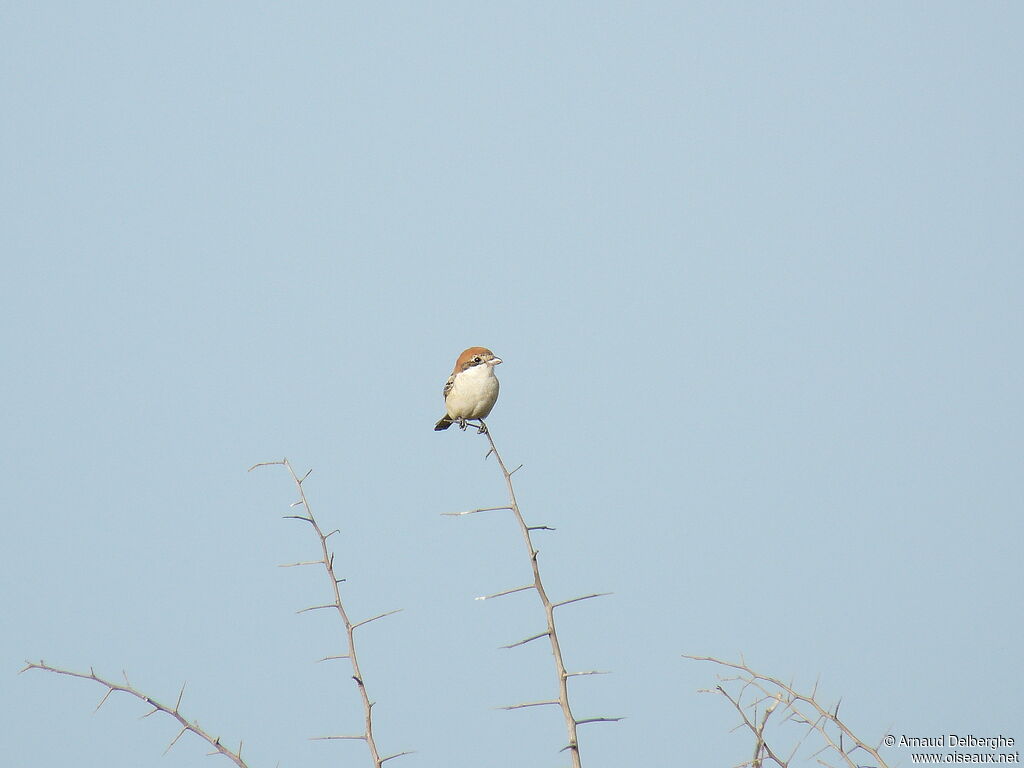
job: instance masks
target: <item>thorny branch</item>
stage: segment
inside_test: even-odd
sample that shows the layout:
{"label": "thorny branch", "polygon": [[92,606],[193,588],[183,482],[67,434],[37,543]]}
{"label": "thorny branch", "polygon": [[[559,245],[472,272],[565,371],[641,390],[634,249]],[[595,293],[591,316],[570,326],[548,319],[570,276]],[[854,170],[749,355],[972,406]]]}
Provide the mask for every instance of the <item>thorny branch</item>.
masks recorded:
{"label": "thorny branch", "polygon": [[601,596],[610,593],[594,594],[555,603],[549,598],[542,581],[538,561],[538,551],[532,543],[531,532],[535,530],[554,530],[546,526],[528,526],[523,517],[516,498],[511,476],[521,467],[509,471],[499,453],[489,430],[481,419],[479,432],[485,435],[491,447],[487,453],[495,456],[505,481],[509,502],[508,506],[481,508],[453,515],[458,516],[488,511],[511,510],[518,524],[530,559],[534,583],[476,599],[488,599],[533,588],[537,592],[545,611],[547,626],[544,631],[505,647],[510,649],[547,636],[550,642],[558,679],[558,696],[557,700],[524,703],[501,708],[514,709],[557,704],[561,709],[567,730],[568,744],[562,749],[569,751],[573,768],[582,768],[577,732],[578,725],[599,722],[615,722],[623,719],[599,717],[577,720],[572,713],[569,700],[568,679],[579,674],[595,674],[594,672],[582,673],[570,673],[566,670],[555,625],[554,612],[556,608],[578,601]]}
{"label": "thorny branch", "polygon": [[379,768],[387,761],[409,753],[404,752],[382,757],[378,749],[373,732],[372,710],[374,703],[369,697],[358,660],[354,633],[357,628],[399,611],[392,611],[357,622],[351,621],[342,602],[339,585],[344,580],[337,578],[334,568],[334,556],[326,541],[336,530],[325,534],[314,517],[304,491],[303,483],[310,476],[311,470],[300,478],[294,470],[290,461],[286,458],[280,461],[264,462],[254,465],[249,471],[259,467],[280,465],[286,468],[298,490],[299,500],[293,503],[292,507],[302,507],[304,514],[289,515],[285,517],[305,521],[311,526],[319,539],[322,556],[320,560],[289,564],[282,567],[290,567],[302,565],[322,565],[329,580],[334,599],[332,603],[303,609],[302,612],[326,608],[335,608],[344,625],[347,639],[347,653],[324,657],[321,661],[347,658],[351,664],[352,674],[362,701],[364,716],[364,730],[362,734],[351,736],[334,736],[316,737],[323,740],[362,740],[367,744],[374,767]]}
{"label": "thorny branch", "polygon": [[174,706],[168,707],[130,685],[127,676],[123,674],[125,680],[124,685],[112,682],[96,675],[92,668],[88,674],[58,668],[42,662],[27,662],[21,672],[33,669],[38,669],[53,673],[94,681],[106,687],[107,691],[98,704],[94,711],[99,710],[113,692],[124,692],[145,702],[154,709],[142,717],[147,717],[159,711],[175,719],[181,725],[181,729],[165,750],[165,755],[184,733],[191,732],[205,741],[213,747],[214,751],[208,754],[221,754],[241,768],[249,768],[241,756],[242,742],[236,752],[222,745],[219,738],[211,735],[200,726],[197,721],[189,722],[179,709],[185,688],[183,684]]}
{"label": "thorny branch", "polygon": [[[752,760],[739,765],[761,768],[765,760],[769,760],[781,768],[787,768],[810,733],[816,733],[824,745],[814,753],[818,763],[827,768],[836,768],[818,755],[828,754],[838,757],[847,768],[859,768],[854,756],[859,750],[873,757],[877,768],[889,768],[876,748],[860,740],[838,716],[839,704],[830,710],[817,701],[817,683],[811,693],[800,693],[790,685],[776,678],[756,672],[741,659],[740,663],[729,662],[712,657],[693,656],[684,654],[684,658],[707,662],[738,671],[734,676],[718,676],[720,683],[714,688],[701,691],[720,694],[729,701],[742,718],[739,726],[750,731],[756,741]],[[781,724],[790,721],[807,729],[785,757],[769,746],[765,732],[769,717],[781,706]],[[759,717],[758,709],[764,707]]]}

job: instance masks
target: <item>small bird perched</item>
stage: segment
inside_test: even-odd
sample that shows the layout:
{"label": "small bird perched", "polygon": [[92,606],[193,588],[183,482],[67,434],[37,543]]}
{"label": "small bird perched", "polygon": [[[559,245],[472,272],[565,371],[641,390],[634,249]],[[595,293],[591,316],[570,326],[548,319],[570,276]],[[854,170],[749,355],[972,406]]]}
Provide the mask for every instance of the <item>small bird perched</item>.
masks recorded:
{"label": "small bird perched", "polygon": [[446,408],[446,415],[438,421],[434,428],[437,431],[448,429],[453,423],[457,423],[464,431],[467,419],[480,420],[479,433],[486,432],[486,427],[482,421],[491,411],[497,399],[499,391],[499,382],[494,373],[494,366],[503,362],[488,349],[481,347],[470,347],[461,353],[456,361],[454,368],[444,387],[443,392]]}

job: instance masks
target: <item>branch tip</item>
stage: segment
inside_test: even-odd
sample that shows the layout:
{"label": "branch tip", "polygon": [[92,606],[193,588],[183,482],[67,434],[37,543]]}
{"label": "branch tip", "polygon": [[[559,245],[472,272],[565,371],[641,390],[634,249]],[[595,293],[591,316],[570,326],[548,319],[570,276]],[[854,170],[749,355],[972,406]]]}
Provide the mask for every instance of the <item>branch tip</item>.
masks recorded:
{"label": "branch tip", "polygon": [[374,621],[397,613],[402,611],[403,609],[399,608],[375,616],[353,624],[352,625],[353,630]]}
{"label": "branch tip", "polygon": [[108,688],[108,689],[92,712],[95,714],[100,709],[114,690],[113,688]]}
{"label": "branch tip", "polygon": [[516,593],[518,592],[536,588],[536,584],[525,585],[500,592],[488,595],[475,597],[474,600],[481,601],[491,599]]}
{"label": "branch tip", "polygon": [[551,634],[551,629],[542,632],[509,645],[501,646],[504,649],[509,649],[521,646],[533,641]]}
{"label": "branch tip", "polygon": [[379,763],[382,764],[388,761],[402,756],[409,755],[415,753],[412,751],[403,751],[380,759]]}
{"label": "branch tip", "polygon": [[605,596],[608,596],[614,593],[607,592],[609,593],[594,593],[587,595],[574,598],[556,603],[552,604],[552,608],[556,608],[589,599]]}
{"label": "branch tip", "polygon": [[263,467],[270,466],[287,465],[287,459],[276,461],[269,461],[257,463],[248,468],[247,472],[251,472],[255,469]]}
{"label": "branch tip", "polygon": [[497,707],[497,709],[508,711],[519,709],[552,705],[558,705],[562,702],[558,700],[545,700],[543,701],[529,702]]}
{"label": "branch tip", "polygon": [[[168,745],[166,749],[164,750],[163,755],[166,755],[175,744],[185,732],[189,729],[188,725],[185,725]],[[216,746],[215,742],[211,745]]]}

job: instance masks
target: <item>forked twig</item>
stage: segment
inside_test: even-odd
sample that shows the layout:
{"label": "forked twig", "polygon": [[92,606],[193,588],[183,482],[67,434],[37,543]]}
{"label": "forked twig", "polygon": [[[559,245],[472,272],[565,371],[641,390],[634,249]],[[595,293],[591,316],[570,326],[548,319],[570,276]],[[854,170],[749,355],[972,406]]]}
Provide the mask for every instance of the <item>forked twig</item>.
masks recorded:
{"label": "forked twig", "polygon": [[153,708],[144,718],[159,711],[173,718],[181,725],[181,729],[165,749],[164,754],[168,752],[185,732],[191,732],[208,743],[216,751],[209,754],[221,754],[241,768],[249,768],[241,756],[242,746],[241,741],[236,752],[221,744],[219,737],[212,736],[194,721],[190,722],[179,712],[185,686],[183,685],[174,706],[168,707],[130,685],[126,675],[123,686],[96,675],[93,669],[87,674],[59,668],[41,662],[27,662],[21,673],[34,668],[57,674],[94,681],[108,688],[94,711],[98,710],[113,692],[124,692],[143,701]]}
{"label": "forked twig", "polygon": [[[743,765],[761,768],[763,761],[769,759],[781,768],[787,768],[807,737],[815,732],[824,744],[813,756],[821,766],[831,765],[816,756],[828,751],[839,757],[848,768],[859,768],[853,756],[859,750],[871,755],[877,768],[889,768],[875,748],[860,740],[838,716],[838,703],[831,711],[817,701],[817,682],[809,694],[797,691],[792,684],[754,670],[741,658],[740,663],[729,662],[712,657],[687,655],[683,658],[708,662],[737,671],[738,675],[718,676],[721,683],[708,692],[717,693],[725,697],[739,713],[742,721],[738,727],[745,727],[755,738],[754,758]],[[785,757],[768,745],[765,734],[768,719],[781,704],[783,718],[779,724],[791,721],[798,725],[807,726],[805,732]],[[763,704],[768,704],[759,719],[756,710]],[[752,701],[744,698],[750,693],[756,698]],[[736,690],[730,692],[727,688],[731,683]],[[747,715],[750,709],[754,710],[754,716]]]}
{"label": "forked twig", "polygon": [[254,465],[249,471],[259,467],[280,465],[286,468],[298,490],[299,500],[291,505],[302,508],[304,514],[289,515],[288,518],[303,520],[309,524],[319,539],[322,557],[317,561],[289,564],[293,565],[322,564],[330,583],[334,601],[330,603],[304,609],[299,613],[326,608],[334,608],[344,624],[348,647],[346,653],[324,657],[321,661],[347,658],[351,665],[352,677],[356,684],[362,702],[364,717],[364,730],[362,735],[315,737],[320,740],[331,740],[340,739],[365,741],[375,768],[380,768],[387,761],[410,752],[405,752],[382,757],[379,751],[374,737],[372,711],[374,705],[369,696],[359,664],[355,640],[355,630],[364,625],[397,612],[391,611],[357,622],[351,621],[342,602],[339,586],[344,580],[337,578],[334,568],[334,556],[326,541],[336,530],[325,534],[314,517],[305,494],[303,485],[312,470],[299,478],[287,458],[280,461],[264,462]]}

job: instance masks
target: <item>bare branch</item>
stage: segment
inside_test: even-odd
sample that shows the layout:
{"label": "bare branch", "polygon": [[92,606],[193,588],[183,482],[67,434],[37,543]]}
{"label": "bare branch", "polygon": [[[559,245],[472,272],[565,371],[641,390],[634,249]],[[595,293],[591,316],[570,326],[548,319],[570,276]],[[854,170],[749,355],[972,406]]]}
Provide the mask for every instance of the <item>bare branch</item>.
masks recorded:
{"label": "bare branch", "polygon": [[250,472],[258,468],[268,466],[286,466],[287,459],[282,460],[262,462],[252,465],[247,471]]}
{"label": "bare branch", "polygon": [[613,593],[608,592],[604,593],[596,593],[574,598],[553,604],[552,608],[557,608],[577,602],[598,597],[611,595]]}
{"label": "bare branch", "polygon": [[545,630],[545,631],[521,640],[509,645],[501,646],[504,649],[509,649],[521,646],[533,641],[549,635],[550,630]]}
{"label": "bare branch", "polygon": [[397,613],[402,611],[403,609],[399,608],[375,616],[355,623],[352,626],[353,629],[360,627],[377,620]]}
{"label": "bare branch", "polygon": [[[860,749],[871,756],[879,768],[888,768],[877,749],[861,741],[838,716],[840,702],[830,709],[821,705],[817,698],[819,681],[815,681],[810,693],[802,693],[796,690],[792,682],[786,683],[777,678],[760,673],[750,668],[742,657],[739,663],[728,662],[713,657],[684,655],[684,658],[712,663],[736,671],[740,674],[718,677],[723,682],[715,690],[725,697],[740,714],[742,727],[746,727],[755,738],[755,749],[751,767],[760,768],[763,759],[769,759],[781,768],[786,768],[810,734],[816,734],[824,744],[810,756],[822,765],[832,766],[818,756],[826,753],[838,757],[847,768],[857,768],[857,763],[851,756]],[[807,727],[787,757],[783,758],[768,745],[765,732],[768,719],[781,704],[783,717],[778,725],[789,722]],[[753,701],[743,702],[749,690],[759,693]],[[756,712],[757,708],[771,700],[758,720]],[[727,684],[739,685],[738,692],[731,693],[725,688]],[[748,709],[754,709],[754,718],[748,717]],[[848,748],[844,742],[853,745]]]}
{"label": "bare branch", "polygon": [[523,703],[499,707],[499,709],[508,711],[518,709],[551,705],[558,705],[561,703],[557,700],[545,700],[547,701],[542,701]]}
{"label": "bare branch", "polygon": [[535,584],[530,584],[518,587],[489,595],[476,597],[475,600],[487,600],[535,588]]}
{"label": "bare branch", "polygon": [[215,752],[210,754],[221,754],[241,768],[248,768],[239,752],[235,752],[220,744],[219,737],[213,737],[195,722],[189,722],[178,710],[184,686],[173,709],[162,704],[146,694],[131,686],[126,675],[122,672],[125,682],[124,686],[96,675],[93,669],[87,674],[54,667],[42,661],[36,663],[28,661],[22,671],[37,669],[60,675],[93,681],[109,689],[99,704],[102,705],[110,694],[116,691],[126,693],[150,705],[154,712],[159,711],[173,718],[181,725],[181,729],[165,750],[164,755],[172,747],[185,732],[191,732],[205,741],[214,748]]}
{"label": "bare branch", "polygon": [[[165,749],[163,753],[165,756],[179,739],[188,729],[187,727],[183,727]],[[217,743],[219,745],[219,739]]]}
{"label": "bare branch", "polygon": [[[109,697],[114,691],[113,689],[108,689],[100,701],[95,708],[93,712],[97,712],[108,699]],[[152,711],[157,711],[156,709]]]}
{"label": "bare branch", "polygon": [[480,508],[459,512],[450,512],[440,513],[444,516],[453,516],[453,517],[470,515],[482,512],[504,510],[512,510],[512,507],[506,506],[498,506],[500,507]]}
{"label": "bare branch", "polygon": [[337,577],[334,568],[334,556],[327,544],[327,539],[339,531],[335,530],[325,534],[316,520],[304,491],[304,482],[310,475],[312,470],[307,471],[300,479],[287,457],[279,462],[265,462],[252,467],[281,465],[286,468],[299,494],[299,499],[292,506],[302,506],[306,512],[306,516],[295,515],[286,517],[303,520],[311,526],[320,543],[321,558],[311,563],[297,563],[293,565],[318,564],[323,566],[331,587],[334,603],[302,609],[299,613],[327,608],[335,609],[344,626],[347,643],[347,653],[325,657],[320,661],[347,658],[351,665],[352,677],[356,682],[364,712],[364,733],[358,736],[341,736],[319,737],[323,739],[360,739],[366,742],[375,768],[379,768],[387,758],[381,757],[374,737],[372,715],[373,703],[370,699],[359,664],[354,634],[355,628],[399,611],[391,611],[354,624],[350,619],[342,602],[339,586],[344,580]]}
{"label": "bare branch", "polygon": [[498,451],[488,428],[481,419],[478,432],[485,435],[489,445],[485,458],[494,454],[504,479],[509,500],[509,506],[474,510],[463,513],[456,513],[450,516],[459,516],[484,511],[507,509],[512,512],[520,529],[529,559],[533,575],[533,584],[476,599],[487,599],[533,588],[537,593],[545,612],[547,627],[545,631],[503,647],[507,649],[523,645],[546,636],[550,641],[558,685],[558,698],[555,700],[504,708],[508,709],[557,703],[562,712],[568,738],[568,745],[564,748],[570,751],[573,768],[581,768],[577,731],[577,722],[572,713],[569,702],[568,679],[573,676],[566,671],[555,623],[554,608],[601,595],[596,594],[575,598],[556,604],[552,603],[542,581],[538,561],[539,552],[533,544],[530,533],[540,530],[555,530],[547,525],[531,526],[527,525],[519,507],[511,476],[523,466],[521,465],[510,471]]}
{"label": "bare branch", "polygon": [[384,764],[383,763],[396,758],[407,755],[414,754],[414,751],[405,751],[398,753],[383,758],[380,763]]}
{"label": "bare branch", "polygon": [[309,607],[296,611],[296,614],[300,614],[313,611],[333,608],[337,608],[337,604],[325,604],[314,606]]}
{"label": "bare branch", "polygon": [[181,689],[180,689],[178,697],[175,704],[174,710],[176,713],[179,709],[186,685],[187,684],[183,682]]}

